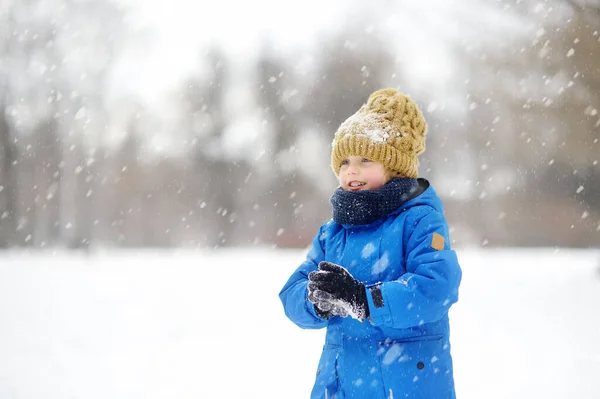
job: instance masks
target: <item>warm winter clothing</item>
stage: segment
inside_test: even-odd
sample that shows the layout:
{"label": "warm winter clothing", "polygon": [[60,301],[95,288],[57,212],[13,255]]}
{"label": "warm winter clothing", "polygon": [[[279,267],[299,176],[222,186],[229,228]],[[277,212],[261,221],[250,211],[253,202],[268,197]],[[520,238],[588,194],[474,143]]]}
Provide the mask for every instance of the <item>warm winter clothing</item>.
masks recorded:
{"label": "warm winter clothing", "polygon": [[[455,252],[451,250],[447,224],[440,199],[426,180],[418,178],[419,190],[412,193],[412,197],[395,209],[368,224],[340,224],[332,220],[321,227],[305,260],[292,275],[279,294],[286,314],[296,325],[308,329],[327,328],[325,342],[311,398],[344,399],[398,399],[402,398],[423,399],[455,399],[452,363],[450,351],[448,310],[457,301],[461,271]],[[313,304],[308,298],[309,273],[319,270],[318,265],[324,261],[343,266],[353,278],[365,285],[369,317],[363,322],[350,317],[333,316],[328,318],[319,317]]]}
{"label": "warm winter clothing", "polygon": [[[349,315],[354,318],[360,321],[364,321],[369,315],[369,311],[366,294],[365,286],[361,281],[357,280],[343,267],[326,261],[321,261],[318,266],[319,270],[309,273],[308,294],[308,299],[315,305],[316,309],[327,309],[334,315],[345,317]],[[342,311],[338,313],[338,308]]]}
{"label": "warm winter clothing", "polygon": [[339,186],[334,192],[330,200],[332,207],[332,217],[335,222],[339,224],[354,225],[360,225],[369,224],[377,220],[395,210],[410,198],[420,188],[417,179],[405,178],[394,178],[377,190],[370,190],[353,192],[345,191]]}
{"label": "warm winter clothing", "polygon": [[451,250],[448,229],[440,199],[426,180],[418,178],[418,155],[424,151],[427,125],[416,104],[409,98],[392,88],[374,92],[365,104],[339,127],[332,143],[331,166],[341,184],[331,199],[333,219],[321,227],[305,260],[291,276],[279,294],[287,316],[300,327],[308,329],[328,328],[311,399],[455,399],[452,362],[450,350],[448,310],[457,301],[461,272],[455,252]]}
{"label": "warm winter clothing", "polygon": [[335,174],[339,174],[341,161],[349,155],[358,155],[381,163],[401,176],[413,178],[418,177],[418,155],[425,151],[425,139],[427,131],[427,124],[421,112],[415,103],[407,96],[394,89],[383,89],[373,93],[365,104],[353,115],[341,124],[335,135],[332,143],[331,166]]}

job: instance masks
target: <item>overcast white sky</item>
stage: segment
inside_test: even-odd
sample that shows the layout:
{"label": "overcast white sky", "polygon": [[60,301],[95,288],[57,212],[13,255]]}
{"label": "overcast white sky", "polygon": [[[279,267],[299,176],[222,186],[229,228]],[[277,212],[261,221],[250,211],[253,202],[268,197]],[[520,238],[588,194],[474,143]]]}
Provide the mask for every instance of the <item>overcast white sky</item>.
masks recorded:
{"label": "overcast white sky", "polygon": [[281,52],[297,51],[298,46],[308,46],[321,40],[325,33],[341,29],[354,20],[356,15],[368,13],[375,16],[373,20],[381,22],[376,27],[365,27],[365,35],[372,29],[389,32],[390,47],[397,46],[410,62],[401,62],[406,74],[424,85],[436,85],[442,89],[453,76],[455,67],[452,58],[456,43],[487,40],[493,36],[497,40],[521,33],[527,28],[525,23],[516,23],[514,13],[495,4],[483,4],[475,0],[374,1],[369,3],[344,0],[305,0],[301,2],[284,2],[276,0],[222,0],[214,1],[168,0],[120,0],[130,11],[127,21],[133,32],[153,32],[153,36],[134,51],[128,53],[117,78],[120,90],[141,91],[146,102],[153,102],[166,90],[175,86],[183,76],[198,70],[201,45],[213,42],[219,43],[228,56],[242,63],[256,55],[256,48],[265,38]]}
{"label": "overcast white sky", "polygon": [[[135,32],[152,32],[152,38],[148,40],[142,51],[135,51],[128,55],[137,61],[133,64],[124,66],[124,74],[138,89],[146,86],[145,82],[151,81],[165,89],[172,87],[182,75],[190,72],[197,68],[201,46],[213,42],[218,43],[229,56],[242,60],[254,56],[256,47],[266,37],[276,45],[291,47],[298,45],[306,45],[314,39],[314,34],[324,30],[335,29],[342,20],[339,14],[344,8],[344,1],[338,0],[325,1],[307,0],[298,3],[273,0],[256,0],[248,1],[230,0],[206,1],[172,0],[168,1],[150,0],[121,0],[131,11],[128,17],[129,26]],[[144,92],[147,101],[152,101],[151,97],[163,91],[155,86],[152,92]]]}

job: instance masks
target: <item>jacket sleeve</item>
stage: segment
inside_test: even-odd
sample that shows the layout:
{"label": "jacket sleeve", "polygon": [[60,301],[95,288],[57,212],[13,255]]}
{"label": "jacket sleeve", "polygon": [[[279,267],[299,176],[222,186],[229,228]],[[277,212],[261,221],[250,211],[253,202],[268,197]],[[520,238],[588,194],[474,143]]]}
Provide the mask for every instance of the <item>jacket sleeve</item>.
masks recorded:
{"label": "jacket sleeve", "polygon": [[443,215],[432,208],[422,207],[414,217],[407,217],[408,226],[413,228],[412,232],[405,232],[406,257],[405,261],[406,271],[398,280],[380,283],[367,289],[367,295],[371,324],[396,328],[407,328],[440,320],[448,311],[451,305],[458,300],[458,289],[462,275],[456,254],[450,247],[447,223]]}
{"label": "jacket sleeve", "polygon": [[319,329],[327,326],[327,321],[321,318],[316,315],[314,305],[307,298],[308,293],[307,286],[309,273],[318,269],[318,265],[325,257],[322,242],[326,233],[323,225],[312,242],[311,248],[305,260],[290,277],[278,295],[283,305],[286,316],[293,322],[300,327],[306,329]]}

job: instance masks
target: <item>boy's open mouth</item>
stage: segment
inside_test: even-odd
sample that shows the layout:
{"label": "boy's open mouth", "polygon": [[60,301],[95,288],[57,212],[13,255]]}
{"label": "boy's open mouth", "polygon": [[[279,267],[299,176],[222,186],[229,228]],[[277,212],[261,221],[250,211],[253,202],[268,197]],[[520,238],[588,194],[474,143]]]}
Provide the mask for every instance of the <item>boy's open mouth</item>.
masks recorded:
{"label": "boy's open mouth", "polygon": [[350,189],[354,191],[358,190],[363,186],[367,183],[365,183],[356,181],[350,181],[348,185]]}

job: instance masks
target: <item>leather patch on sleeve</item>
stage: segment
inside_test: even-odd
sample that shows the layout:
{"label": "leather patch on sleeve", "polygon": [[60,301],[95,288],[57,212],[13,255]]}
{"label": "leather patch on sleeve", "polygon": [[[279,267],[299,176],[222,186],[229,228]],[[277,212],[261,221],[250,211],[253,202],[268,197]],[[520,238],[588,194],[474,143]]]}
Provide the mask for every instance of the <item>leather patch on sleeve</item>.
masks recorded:
{"label": "leather patch on sleeve", "polygon": [[439,251],[444,249],[444,245],[445,241],[443,236],[437,233],[433,233],[432,237],[431,246],[434,249]]}

